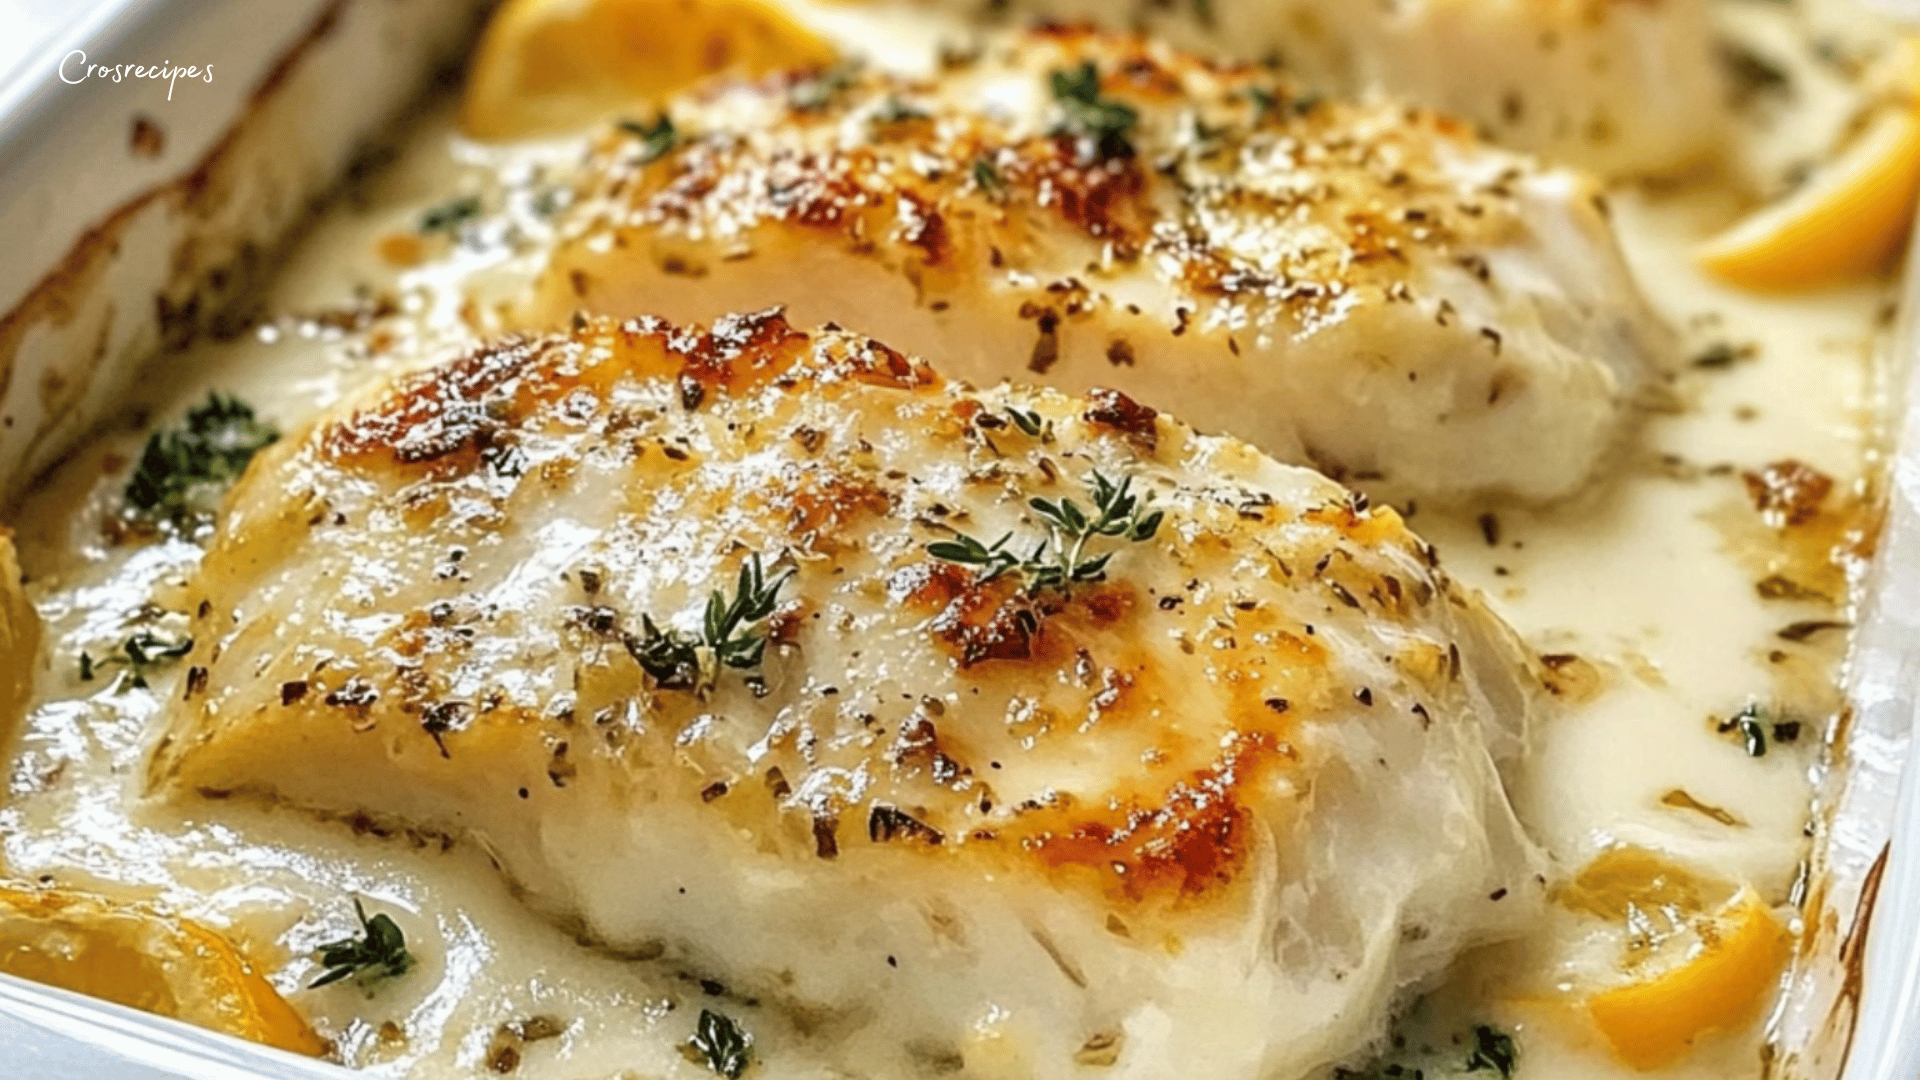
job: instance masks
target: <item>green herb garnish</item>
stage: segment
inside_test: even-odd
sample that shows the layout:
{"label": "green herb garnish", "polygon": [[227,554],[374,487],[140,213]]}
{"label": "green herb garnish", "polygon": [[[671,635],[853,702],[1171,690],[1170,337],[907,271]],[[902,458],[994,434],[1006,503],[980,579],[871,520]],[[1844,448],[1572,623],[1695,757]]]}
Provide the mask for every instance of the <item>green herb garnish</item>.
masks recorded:
{"label": "green herb garnish", "polygon": [[974,159],[971,168],[971,176],[974,183],[988,198],[997,200],[1002,197],[1005,191],[1005,183],[994,163],[985,154]]}
{"label": "green herb garnish", "polygon": [[428,210],[420,220],[419,231],[426,233],[454,230],[460,225],[480,215],[482,208],[481,200],[476,196],[465,196],[454,199]]}
{"label": "green herb garnish", "polygon": [[629,120],[621,120],[618,125],[621,130],[637,138],[640,143],[639,163],[643,165],[649,164],[665,156],[677,145],[679,136],[671,117],[662,111],[651,125]]}
{"label": "green herb garnish", "polygon": [[1498,1072],[1502,1080],[1511,1080],[1517,1059],[1517,1049],[1512,1037],[1488,1025],[1477,1025],[1474,1030],[1472,1048],[1465,1067],[1468,1072],[1490,1070]]}
{"label": "green herb garnish", "polygon": [[[1132,478],[1127,476],[1117,485],[1095,470],[1088,489],[1094,503],[1091,513],[1070,499],[1030,499],[1028,505],[1045,523],[1049,534],[1024,559],[1007,550],[1013,534],[1007,533],[989,546],[966,534],[926,545],[928,553],[937,559],[977,568],[981,583],[1015,572],[1023,578],[1030,594],[1050,590],[1066,593],[1073,585],[1103,580],[1114,551],[1089,556],[1088,546],[1097,536],[1141,543],[1155,536],[1164,518],[1164,511],[1148,511],[1152,493],[1137,497],[1131,492]],[[1027,430],[1020,416],[1014,422]]]}
{"label": "green herb garnish", "polygon": [[698,640],[674,631],[660,629],[649,616],[643,615],[643,632],[639,635],[628,634],[624,644],[637,663],[664,689],[692,689],[700,684],[702,667]]}
{"label": "green herb garnish", "polygon": [[1044,438],[1051,434],[1051,422],[1044,420],[1036,411],[1022,410],[1016,407],[1008,407],[1005,412],[1017,428],[1029,437]]}
{"label": "green herb garnish", "polygon": [[1271,89],[1256,85],[1247,88],[1247,95],[1253,107],[1252,123],[1257,127],[1276,111],[1279,106],[1278,97]]}
{"label": "green herb garnish", "polygon": [[148,441],[124,489],[124,501],[133,516],[151,521],[166,521],[184,529],[210,517],[219,490],[238,477],[255,454],[278,438],[278,431],[270,424],[257,419],[252,409],[238,398],[212,393],[206,402],[189,412],[182,427],[155,433]]}
{"label": "green herb garnish", "polygon": [[810,74],[793,83],[788,90],[788,102],[793,108],[804,111],[817,111],[825,108],[843,91],[851,85],[857,70],[855,65],[842,63]]}
{"label": "green herb garnish", "polygon": [[354,898],[354,909],[361,926],[361,935],[322,945],[316,954],[327,970],[308,987],[319,988],[352,976],[364,985],[383,979],[403,975],[413,967],[415,960],[407,949],[403,932],[391,918],[384,914],[367,917],[360,899]]}
{"label": "green herb garnish", "polygon": [[751,1038],[744,1033],[734,1021],[724,1015],[702,1008],[694,1034],[687,1044],[697,1053],[709,1069],[728,1080],[738,1080],[751,1063]]}
{"label": "green herb garnish", "polygon": [[1720,722],[1716,728],[1719,733],[1726,734],[1737,730],[1742,738],[1744,748],[1748,756],[1755,758],[1764,757],[1767,751],[1767,742],[1764,713],[1757,704],[1749,703],[1734,715]]}
{"label": "green herb garnish", "polygon": [[701,636],[696,637],[658,627],[650,617],[642,615],[643,634],[628,636],[625,643],[630,654],[662,688],[709,690],[720,666],[749,671],[761,666],[766,646],[766,636],[755,629],[776,610],[780,590],[795,572],[791,567],[769,582],[758,553],[741,566],[734,596],[729,601],[724,590],[712,591],[705,607]]}
{"label": "green herb garnish", "polygon": [[872,122],[885,126],[930,118],[930,114],[918,107],[907,102],[896,94],[889,94],[871,114]]}
{"label": "green herb garnish", "polygon": [[82,681],[91,681],[106,668],[116,667],[121,669],[117,682],[117,689],[146,689],[149,685],[146,675],[187,655],[192,650],[193,642],[190,636],[171,641],[160,637],[149,630],[142,630],[125,640],[115,652],[97,660],[84,650],[79,657],[79,676]]}
{"label": "green herb garnish", "polygon": [[1057,131],[1077,137],[1094,152],[1081,156],[1107,159],[1132,156],[1134,150],[1127,136],[1138,121],[1138,113],[1130,105],[1100,97],[1100,78],[1095,62],[1087,61],[1074,71],[1056,71],[1051,74],[1052,93],[1063,112],[1063,121]]}

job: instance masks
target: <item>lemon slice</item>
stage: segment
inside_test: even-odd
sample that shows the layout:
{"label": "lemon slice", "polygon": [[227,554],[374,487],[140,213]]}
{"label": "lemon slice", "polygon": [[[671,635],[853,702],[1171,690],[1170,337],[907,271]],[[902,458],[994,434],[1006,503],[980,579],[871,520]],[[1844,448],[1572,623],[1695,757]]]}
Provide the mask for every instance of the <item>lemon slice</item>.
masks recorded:
{"label": "lemon slice", "polygon": [[1787,931],[1751,889],[1742,889],[1711,920],[1699,925],[1695,944],[1682,962],[1648,979],[1601,993],[1588,1000],[1588,1010],[1597,1028],[1622,1060],[1640,1071],[1660,1068],[1685,1056],[1703,1036],[1746,1024],[1764,1007],[1790,954],[1790,940]]}
{"label": "lemon slice", "polygon": [[204,926],[136,904],[118,904],[96,896],[68,891],[39,891],[0,885],[0,972],[180,1020],[292,1052],[318,1056],[327,1046],[266,980],[255,972],[229,942]]}
{"label": "lemon slice", "polygon": [[573,129],[604,118],[650,105],[703,77],[722,72],[749,74],[832,62],[834,51],[820,36],[800,26],[775,5],[755,0],[509,0],[491,19],[474,58],[460,115],[464,131],[478,139],[503,140]]}
{"label": "lemon slice", "polygon": [[1697,249],[1701,265],[1731,283],[1758,290],[1804,289],[1835,283],[1881,270],[1893,262],[1906,241],[1920,196],[1920,94],[1920,48],[1910,41],[1895,53],[1901,84],[1894,89],[1895,100],[1883,107],[1840,154],[1789,195],[1744,219]]}

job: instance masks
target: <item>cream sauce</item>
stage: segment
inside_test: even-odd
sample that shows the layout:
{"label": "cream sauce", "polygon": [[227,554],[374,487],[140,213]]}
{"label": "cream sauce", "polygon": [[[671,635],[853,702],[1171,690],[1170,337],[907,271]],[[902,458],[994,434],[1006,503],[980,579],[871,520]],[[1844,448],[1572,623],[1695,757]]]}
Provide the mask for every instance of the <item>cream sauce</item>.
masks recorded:
{"label": "cream sauce", "polygon": [[[1834,688],[1845,630],[1782,639],[1789,624],[1846,618],[1844,594],[1828,600],[1763,600],[1754,587],[1786,550],[1748,502],[1740,473],[1792,457],[1836,479],[1835,504],[1869,486],[1871,374],[1894,290],[1883,282],[1788,298],[1739,295],[1708,280],[1689,263],[1688,248],[1739,212],[1724,176],[1660,191],[1618,190],[1614,213],[1647,291],[1701,356],[1724,343],[1740,355],[1725,367],[1681,366],[1666,407],[1651,413],[1613,477],[1577,505],[1450,514],[1406,508],[1456,577],[1485,590],[1541,654],[1565,655],[1566,709],[1546,726],[1514,795],[1539,837],[1569,873],[1612,844],[1649,845],[1790,911],[1823,733],[1840,702]],[[78,655],[111,651],[150,603],[165,607],[200,555],[188,542],[113,545],[104,530],[146,430],[130,423],[83,448],[10,515],[46,632],[34,709],[15,752],[0,813],[0,873],[157,899],[229,933],[334,1044],[339,1060],[383,1076],[431,1078],[480,1074],[511,1045],[523,1078],[711,1076],[679,1052],[707,993],[669,972],[584,947],[519,904],[477,846],[387,835],[241,802],[172,806],[143,801],[140,785],[159,701],[180,690],[174,670],[143,692],[78,679]],[[297,248],[263,296],[265,319],[237,341],[205,341],[159,361],[139,403],[168,423],[214,388],[239,395],[288,430],[395,367],[439,358],[495,325],[494,305],[527,285],[547,236],[543,206],[580,147],[569,139],[499,150],[461,140],[444,106],[404,134],[396,162],[336,205]],[[1531,939],[1474,957],[1412,1013],[1393,1060],[1443,1075],[1463,1067],[1459,1036],[1481,1021],[1502,1024],[1521,1046],[1521,1077],[1628,1077],[1580,1017],[1579,1001],[1619,974],[1621,931],[1598,920],[1563,913]],[[1797,99],[1741,157],[1760,185],[1843,120],[1850,90],[1812,62],[1792,15],[1742,9],[1743,30],[1792,52]],[[314,946],[352,930],[352,896],[399,920],[422,967],[367,994],[348,983],[311,991]],[[719,1004],[754,1035],[766,1076],[823,1074],[778,1017],[729,999]],[[1759,1075],[1762,1030],[1727,1033],[1662,1076]],[[1716,724],[1751,702],[1803,724],[1801,737],[1754,758]],[[460,195],[478,195],[487,211],[450,238],[429,237],[417,266],[392,265],[425,210]],[[905,14],[867,23],[832,8],[823,20],[843,35],[929,36]],[[501,1025],[540,1014],[563,1022],[562,1035],[522,1045],[498,1038]],[[1672,805],[1674,791],[1733,820]]]}

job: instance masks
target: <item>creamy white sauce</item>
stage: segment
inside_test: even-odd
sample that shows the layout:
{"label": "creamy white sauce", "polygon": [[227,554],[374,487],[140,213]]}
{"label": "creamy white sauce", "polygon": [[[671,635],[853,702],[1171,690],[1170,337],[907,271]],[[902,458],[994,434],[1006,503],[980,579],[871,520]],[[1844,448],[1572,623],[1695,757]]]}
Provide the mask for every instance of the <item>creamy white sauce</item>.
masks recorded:
{"label": "creamy white sauce", "polygon": [[[1778,547],[1746,500],[1739,472],[1795,457],[1857,491],[1868,476],[1870,371],[1892,287],[1878,282],[1800,297],[1748,297],[1717,286],[1691,266],[1688,249],[1738,210],[1723,178],[1660,192],[1616,191],[1615,216],[1647,291],[1698,352],[1719,341],[1755,350],[1727,369],[1683,369],[1673,386],[1674,411],[1651,414],[1619,467],[1590,499],[1541,511],[1493,506],[1497,543],[1474,512],[1411,511],[1411,524],[1439,546],[1450,572],[1485,591],[1541,654],[1574,654],[1601,672],[1597,690],[1547,723],[1514,795],[1539,837],[1568,871],[1614,843],[1654,846],[1790,908],[1822,733],[1839,702],[1833,687],[1844,631],[1788,643],[1776,633],[1794,621],[1846,618],[1836,603],[1760,599],[1754,585]],[[679,1053],[707,994],[669,972],[585,948],[516,902],[479,847],[358,834],[348,825],[232,801],[170,807],[142,800],[143,762],[161,700],[180,691],[175,670],[143,692],[78,680],[79,653],[105,654],[128,635],[143,604],[168,605],[200,553],[184,541],[114,547],[103,534],[145,430],[109,432],[81,451],[10,516],[46,629],[35,707],[14,753],[0,816],[0,873],[157,899],[230,934],[336,1047],[339,1060],[383,1076],[452,1077],[484,1071],[502,1023],[548,1014],[567,1025],[562,1036],[519,1047],[523,1078],[710,1076]],[[213,388],[239,395],[288,430],[399,365],[441,358],[473,334],[493,329],[492,305],[523,288],[538,261],[545,227],[537,203],[579,147],[568,140],[501,151],[462,141],[443,107],[406,133],[397,163],[329,212],[286,263],[264,297],[268,321],[238,342],[207,342],[160,360],[139,401],[168,423]],[[1523,1078],[1631,1076],[1578,1020],[1578,1003],[1618,961],[1619,934],[1598,921],[1565,915],[1529,940],[1470,959],[1406,1023],[1409,1044],[1392,1058],[1444,1075],[1465,1061],[1453,1039],[1477,1022],[1498,1022],[1516,1035]],[[352,930],[352,896],[399,920],[422,967],[368,995],[349,983],[311,991],[314,946]],[[1843,117],[1846,88],[1810,66],[1794,68],[1803,98],[1745,158],[1763,172],[1792,159]],[[414,234],[422,211],[463,193],[480,195],[489,211],[454,241],[432,241],[420,266],[397,270],[377,254],[383,238]],[[729,999],[720,1004],[755,1036],[765,1076],[823,1073],[775,1016]],[[1714,724],[1752,701],[1804,722],[1804,735],[1756,760]],[[1763,1030],[1730,1032],[1662,1076],[1758,1076]],[[386,295],[401,309],[360,329],[330,329],[324,314],[354,309]],[[907,16],[865,23],[830,12],[841,33],[912,35]],[[1734,827],[1660,801],[1677,789],[1740,820]],[[1796,40],[1787,14],[1743,11],[1781,42]]]}

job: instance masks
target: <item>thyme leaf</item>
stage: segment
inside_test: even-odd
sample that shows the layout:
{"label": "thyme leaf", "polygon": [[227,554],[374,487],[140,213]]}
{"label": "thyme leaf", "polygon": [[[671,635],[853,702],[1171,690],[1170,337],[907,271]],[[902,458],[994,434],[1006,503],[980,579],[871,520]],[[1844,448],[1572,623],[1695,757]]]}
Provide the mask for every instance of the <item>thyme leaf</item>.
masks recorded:
{"label": "thyme leaf", "polygon": [[1022,565],[1022,560],[1003,549],[1012,538],[1010,533],[1002,536],[989,547],[969,535],[959,533],[953,540],[933,542],[927,545],[927,553],[941,560],[976,567],[981,571],[976,579],[982,583],[992,580]]}
{"label": "thyme leaf", "polygon": [[792,108],[802,111],[816,111],[824,109],[842,92],[851,86],[858,69],[855,64],[843,63],[831,66],[810,74],[791,85],[788,91],[788,102]]}
{"label": "thyme leaf", "polygon": [[1742,740],[1744,749],[1749,757],[1758,758],[1765,756],[1768,746],[1764,711],[1756,704],[1750,702],[1734,715],[1719,723],[1716,730],[1723,735],[1737,730]]}
{"label": "thyme leaf", "polygon": [[1083,141],[1082,158],[1107,159],[1129,157],[1135,152],[1127,136],[1138,122],[1138,111],[1125,103],[1100,97],[1100,79],[1097,65],[1090,59],[1073,71],[1056,71],[1051,74],[1051,91],[1062,111],[1063,120],[1055,132],[1075,136]]}
{"label": "thyme leaf", "polygon": [[316,954],[326,969],[308,988],[319,988],[355,976],[363,986],[382,979],[401,976],[414,966],[415,960],[406,947],[404,933],[390,917],[384,914],[368,917],[360,899],[355,897],[354,909],[361,926],[360,935],[321,945]]}
{"label": "thyme leaf", "polygon": [[996,201],[1004,195],[1006,189],[1004,180],[992,160],[984,154],[975,158],[971,166],[971,177],[976,187],[988,198]]}
{"label": "thyme leaf", "polygon": [[105,669],[115,667],[123,669],[117,679],[116,690],[144,689],[149,686],[147,675],[156,670],[168,666],[189,653],[194,645],[191,636],[170,640],[159,636],[150,630],[141,630],[125,640],[115,652],[98,659],[83,651],[79,659],[79,676],[82,681],[91,681]]}
{"label": "thyme leaf", "polygon": [[731,1018],[704,1008],[688,1045],[699,1054],[709,1069],[727,1080],[738,1080],[751,1063],[751,1040]]}
{"label": "thyme leaf", "polygon": [[674,631],[660,629],[649,616],[642,615],[643,631],[640,635],[628,635],[624,644],[635,660],[664,689],[691,689],[699,683],[701,670],[698,640]]}
{"label": "thyme leaf", "polygon": [[778,592],[795,572],[791,567],[768,583],[760,557],[756,553],[741,567],[734,598],[729,604],[718,589],[709,596],[704,622],[705,642],[721,662],[736,669],[752,669],[761,665],[766,643],[764,635],[750,632],[749,628],[771,616],[778,603]]}
{"label": "thyme leaf", "polygon": [[451,232],[466,222],[480,215],[482,208],[481,200],[476,196],[463,196],[448,201],[426,211],[420,219],[419,230],[424,233]]}
{"label": "thyme leaf", "polygon": [[671,152],[678,143],[679,135],[671,117],[663,110],[650,125],[631,120],[623,120],[618,123],[619,129],[639,139],[639,164],[644,165],[653,163]]}
{"label": "thyme leaf", "polygon": [[1252,106],[1252,122],[1255,127],[1261,126],[1269,116],[1276,112],[1280,103],[1278,97],[1272,89],[1254,84],[1245,91]]}
{"label": "thyme leaf", "polygon": [[870,118],[873,123],[885,126],[929,119],[930,115],[927,111],[907,101],[896,94],[888,94],[870,114]]}
{"label": "thyme leaf", "polygon": [[1502,1080],[1511,1080],[1518,1057],[1516,1046],[1511,1036],[1485,1024],[1474,1027],[1473,1045],[1465,1067],[1469,1073],[1488,1070],[1497,1071]]}
{"label": "thyme leaf", "polygon": [[1038,412],[1009,406],[1005,411],[1010,419],[1019,430],[1030,437],[1044,439],[1051,435],[1051,422],[1044,420]]}

